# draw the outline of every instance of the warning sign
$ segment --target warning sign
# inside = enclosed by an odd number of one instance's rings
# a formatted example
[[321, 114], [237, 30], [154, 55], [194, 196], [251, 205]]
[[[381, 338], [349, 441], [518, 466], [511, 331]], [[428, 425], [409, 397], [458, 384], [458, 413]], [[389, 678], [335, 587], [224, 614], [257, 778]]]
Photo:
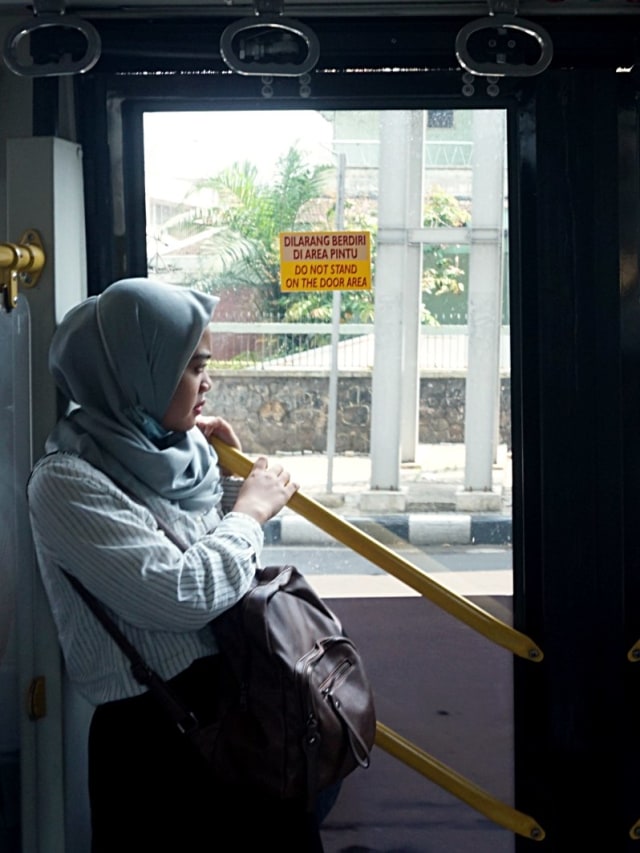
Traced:
[[280, 232], [280, 275], [282, 292], [346, 290], [371, 290], [370, 232], [340, 231], [336, 232]]

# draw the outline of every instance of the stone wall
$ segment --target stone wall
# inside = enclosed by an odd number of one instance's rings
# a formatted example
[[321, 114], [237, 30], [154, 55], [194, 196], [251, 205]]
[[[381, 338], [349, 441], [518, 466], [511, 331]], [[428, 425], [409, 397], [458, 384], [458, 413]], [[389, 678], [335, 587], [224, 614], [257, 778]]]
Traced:
[[[241, 440], [244, 452], [272, 454], [277, 451], [298, 452], [305, 451], [322, 452], [326, 450], [328, 413], [329, 377], [325, 372], [281, 371], [229, 371], [213, 372], [207, 413], [223, 416], [232, 423]], [[463, 443], [464, 436], [465, 376], [422, 375], [420, 383], [419, 443]], [[371, 401], [371, 372], [341, 372], [338, 382], [336, 453], [352, 452], [365, 454], [369, 452]], [[511, 447], [511, 414], [510, 379], [504, 376], [501, 380], [500, 420], [500, 442]]]

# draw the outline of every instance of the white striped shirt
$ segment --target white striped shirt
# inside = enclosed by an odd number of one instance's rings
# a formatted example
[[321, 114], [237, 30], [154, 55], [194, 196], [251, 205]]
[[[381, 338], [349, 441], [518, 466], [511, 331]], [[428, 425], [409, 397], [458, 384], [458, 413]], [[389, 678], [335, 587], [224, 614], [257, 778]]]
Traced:
[[[98, 704], [135, 695], [145, 690], [133, 678], [126, 658], [62, 573], [63, 569], [77, 577], [105, 606], [120, 628], [156, 672], [168, 679], [187, 668], [193, 661], [218, 650], [208, 623], [242, 596], [249, 587], [264, 540], [261, 526], [248, 515], [231, 512], [221, 518], [215, 506], [205, 514], [190, 513], [152, 493], [144, 496], [146, 506], [134, 501], [106, 476], [83, 459], [63, 452], [41, 458], [35, 467], [28, 488], [31, 523], [38, 562], [57, 628], [67, 670], [72, 681], [91, 703]], [[183, 552], [159, 529], [156, 516], [190, 547]]]

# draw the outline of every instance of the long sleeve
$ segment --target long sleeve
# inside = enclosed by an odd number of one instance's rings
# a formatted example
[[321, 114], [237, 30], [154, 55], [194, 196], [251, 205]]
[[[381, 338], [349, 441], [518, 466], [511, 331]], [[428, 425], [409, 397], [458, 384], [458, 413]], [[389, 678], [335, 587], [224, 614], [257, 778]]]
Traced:
[[[137, 648], [164, 677], [171, 677], [198, 657], [216, 650], [209, 624], [214, 617], [237, 601], [249, 587], [263, 541], [262, 529], [252, 518], [233, 512], [220, 519], [216, 508], [196, 516], [158, 498], [152, 512], [120, 490], [105, 475], [74, 455], [57, 454], [43, 459], [32, 473], [28, 493], [33, 535], [43, 580], [49, 597], [69, 672], [94, 702], [138, 693], [119, 651], [70, 586], [62, 570], [75, 575], [109, 610]], [[187, 547], [183, 551], [158, 528], [155, 516], [160, 515]], [[110, 675], [117, 685], [115, 697], [108, 685]]]

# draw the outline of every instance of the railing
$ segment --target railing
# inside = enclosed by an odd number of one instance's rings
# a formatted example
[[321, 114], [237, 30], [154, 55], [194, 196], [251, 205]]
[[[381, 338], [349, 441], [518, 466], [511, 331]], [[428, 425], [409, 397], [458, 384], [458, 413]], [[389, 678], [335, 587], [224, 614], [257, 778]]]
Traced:
[[[532, 662], [540, 662], [543, 657], [542, 650], [528, 637], [462, 597], [451, 592], [429, 577], [402, 557], [299, 491], [292, 496], [288, 506], [336, 539], [367, 558], [419, 592], [447, 612], [495, 643]], [[533, 841], [541, 841], [546, 837], [543, 828], [531, 817], [498, 800], [476, 785], [422, 750], [382, 723], [377, 722], [376, 744], [497, 824]], [[242, 477], [246, 477], [252, 467], [252, 462], [235, 449], [212, 436], [209, 441], [215, 447], [221, 466]]]
[[[473, 141], [455, 141], [444, 139], [435, 139], [425, 141], [424, 152], [425, 168], [430, 169], [470, 169], [473, 146]], [[354, 139], [337, 137], [335, 141], [336, 149], [348, 153], [349, 165], [352, 170], [364, 169], [377, 170], [379, 162], [379, 153], [380, 141], [376, 139], [365, 140], [360, 138]]]
[[[320, 371], [331, 370], [332, 348], [332, 325], [327, 323], [231, 323], [214, 321], [212, 327], [216, 337], [214, 359], [217, 364], [242, 369]], [[439, 326], [424, 326], [421, 331], [419, 353], [419, 369], [423, 371], [466, 371], [468, 366], [468, 331], [465, 325], [443, 325]], [[341, 324], [339, 328], [339, 341], [337, 349], [337, 366], [339, 370], [372, 370], [374, 360], [374, 326], [370, 324]], [[502, 326], [500, 338], [500, 372], [510, 373], [510, 331], [508, 326]]]

